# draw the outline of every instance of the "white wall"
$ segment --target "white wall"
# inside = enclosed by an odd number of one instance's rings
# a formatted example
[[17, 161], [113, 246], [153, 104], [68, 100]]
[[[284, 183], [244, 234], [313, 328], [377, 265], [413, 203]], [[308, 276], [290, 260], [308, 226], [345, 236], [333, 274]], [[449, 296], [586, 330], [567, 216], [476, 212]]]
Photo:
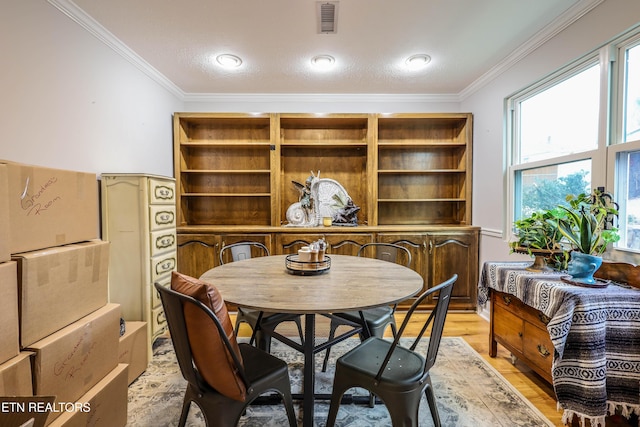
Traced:
[[44, 0], [9, 0], [4, 2], [0, 16], [0, 54], [2, 58], [2, 68], [0, 82], [0, 159], [51, 167], [99, 173], [104, 172], [141, 172], [173, 176], [172, 137], [172, 113], [182, 108], [182, 101], [54, 7]]
[[473, 223], [483, 228], [480, 253], [480, 266], [485, 260], [524, 259], [530, 258], [516, 255], [509, 255], [509, 249], [506, 241], [508, 237], [501, 234], [504, 228], [504, 214], [503, 203], [505, 199], [504, 183], [506, 175], [504, 141], [504, 100], [513, 93], [537, 81], [572, 61], [583, 56], [638, 23], [640, 16], [640, 2], [633, 0], [607, 0], [540, 47], [485, 86], [462, 101], [460, 107], [462, 111], [470, 111], [474, 113], [474, 148]]

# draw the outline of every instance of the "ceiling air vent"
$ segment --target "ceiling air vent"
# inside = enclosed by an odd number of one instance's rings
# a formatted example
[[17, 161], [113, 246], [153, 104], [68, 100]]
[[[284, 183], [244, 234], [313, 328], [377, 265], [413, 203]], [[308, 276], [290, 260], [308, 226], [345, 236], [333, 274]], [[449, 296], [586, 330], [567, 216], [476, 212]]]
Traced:
[[318, 33], [327, 34], [333, 34], [337, 33], [337, 21], [338, 3], [340, 3], [336, 1], [328, 2], [317, 2], [318, 26]]

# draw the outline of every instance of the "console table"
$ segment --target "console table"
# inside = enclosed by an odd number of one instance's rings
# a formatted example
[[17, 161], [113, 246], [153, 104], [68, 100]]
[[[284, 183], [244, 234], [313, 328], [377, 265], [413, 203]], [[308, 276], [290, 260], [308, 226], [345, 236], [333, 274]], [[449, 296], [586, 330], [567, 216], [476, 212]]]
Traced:
[[479, 302], [482, 306], [491, 299], [490, 356], [495, 357], [497, 343], [504, 345], [516, 357], [520, 358], [544, 378], [552, 381], [559, 406], [564, 409], [563, 419], [565, 423], [578, 416], [584, 424], [588, 420], [592, 426], [605, 425], [605, 416], [617, 410], [623, 415], [640, 412], [640, 290], [628, 285], [613, 282], [604, 288], [591, 288], [572, 285], [561, 281], [561, 272], [536, 272], [525, 270], [531, 262], [488, 262], [484, 264], [479, 285]]

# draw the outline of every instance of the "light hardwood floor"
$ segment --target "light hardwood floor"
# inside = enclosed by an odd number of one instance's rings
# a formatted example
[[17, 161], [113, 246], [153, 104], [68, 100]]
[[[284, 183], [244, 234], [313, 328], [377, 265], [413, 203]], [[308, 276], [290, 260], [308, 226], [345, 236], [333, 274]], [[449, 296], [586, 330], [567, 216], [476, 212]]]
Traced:
[[[557, 426], [562, 426], [562, 411], [557, 410], [557, 404], [552, 386], [520, 362], [512, 365], [510, 353], [498, 344], [498, 355], [494, 358], [489, 357], [489, 322], [476, 313], [464, 313], [450, 312], [447, 317], [444, 333], [445, 336], [460, 336], [466, 341], [526, 398], [534, 405], [551, 421]], [[407, 336], [416, 335], [429, 313], [416, 313], [406, 332]], [[606, 427], [625, 427], [630, 425], [624, 421], [607, 419]], [[328, 328], [328, 323], [318, 320], [316, 329], [319, 336]], [[279, 328], [291, 328], [289, 333], [279, 330], [286, 335], [297, 336], [297, 331], [291, 322], [289, 325], [283, 324]], [[241, 327], [239, 336], [250, 336], [251, 330], [247, 327]], [[397, 313], [396, 319], [399, 325], [403, 318], [403, 313]], [[231, 313], [232, 321], [235, 321], [233, 313]], [[575, 422], [573, 426], [579, 426]]]

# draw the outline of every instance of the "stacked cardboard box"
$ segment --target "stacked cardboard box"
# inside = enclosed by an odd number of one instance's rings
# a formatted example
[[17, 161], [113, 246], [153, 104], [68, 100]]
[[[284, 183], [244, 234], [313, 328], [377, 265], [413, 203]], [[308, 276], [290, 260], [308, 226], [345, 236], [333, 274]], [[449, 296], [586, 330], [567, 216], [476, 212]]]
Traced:
[[[85, 412], [90, 414], [92, 410], [90, 402], [82, 401], [82, 396], [89, 392], [98, 393], [95, 387], [109, 374], [118, 367], [118, 349], [120, 308], [118, 304], [108, 304], [103, 307], [62, 329], [29, 346], [35, 354], [33, 365], [33, 380], [34, 394], [43, 396], [52, 395], [56, 396], [56, 406], [47, 419], [49, 423], [66, 412]], [[126, 404], [117, 412], [113, 413], [109, 426], [126, 425]], [[126, 403], [127, 387], [126, 381], [112, 397], [118, 400], [123, 397]], [[97, 388], [111, 386], [108, 384], [103, 384]]]
[[126, 321], [126, 333], [120, 337], [119, 346], [119, 363], [128, 365], [128, 379], [127, 383], [130, 384], [147, 369], [148, 363], [148, 344], [147, 339], [148, 335], [147, 330], [147, 322], [139, 321]]
[[[95, 174], [39, 167], [0, 160], [0, 291], [3, 296], [0, 300], [0, 396], [56, 396], [55, 402], [44, 407], [48, 414], [47, 425], [60, 418], [56, 425], [97, 425], [122, 426], [126, 424], [127, 378], [128, 364], [118, 364], [120, 305], [108, 303], [107, 277], [109, 257], [108, 242], [99, 240], [98, 182]], [[95, 421], [103, 417], [108, 407], [109, 423]], [[0, 426], [4, 415], [0, 411]]]

